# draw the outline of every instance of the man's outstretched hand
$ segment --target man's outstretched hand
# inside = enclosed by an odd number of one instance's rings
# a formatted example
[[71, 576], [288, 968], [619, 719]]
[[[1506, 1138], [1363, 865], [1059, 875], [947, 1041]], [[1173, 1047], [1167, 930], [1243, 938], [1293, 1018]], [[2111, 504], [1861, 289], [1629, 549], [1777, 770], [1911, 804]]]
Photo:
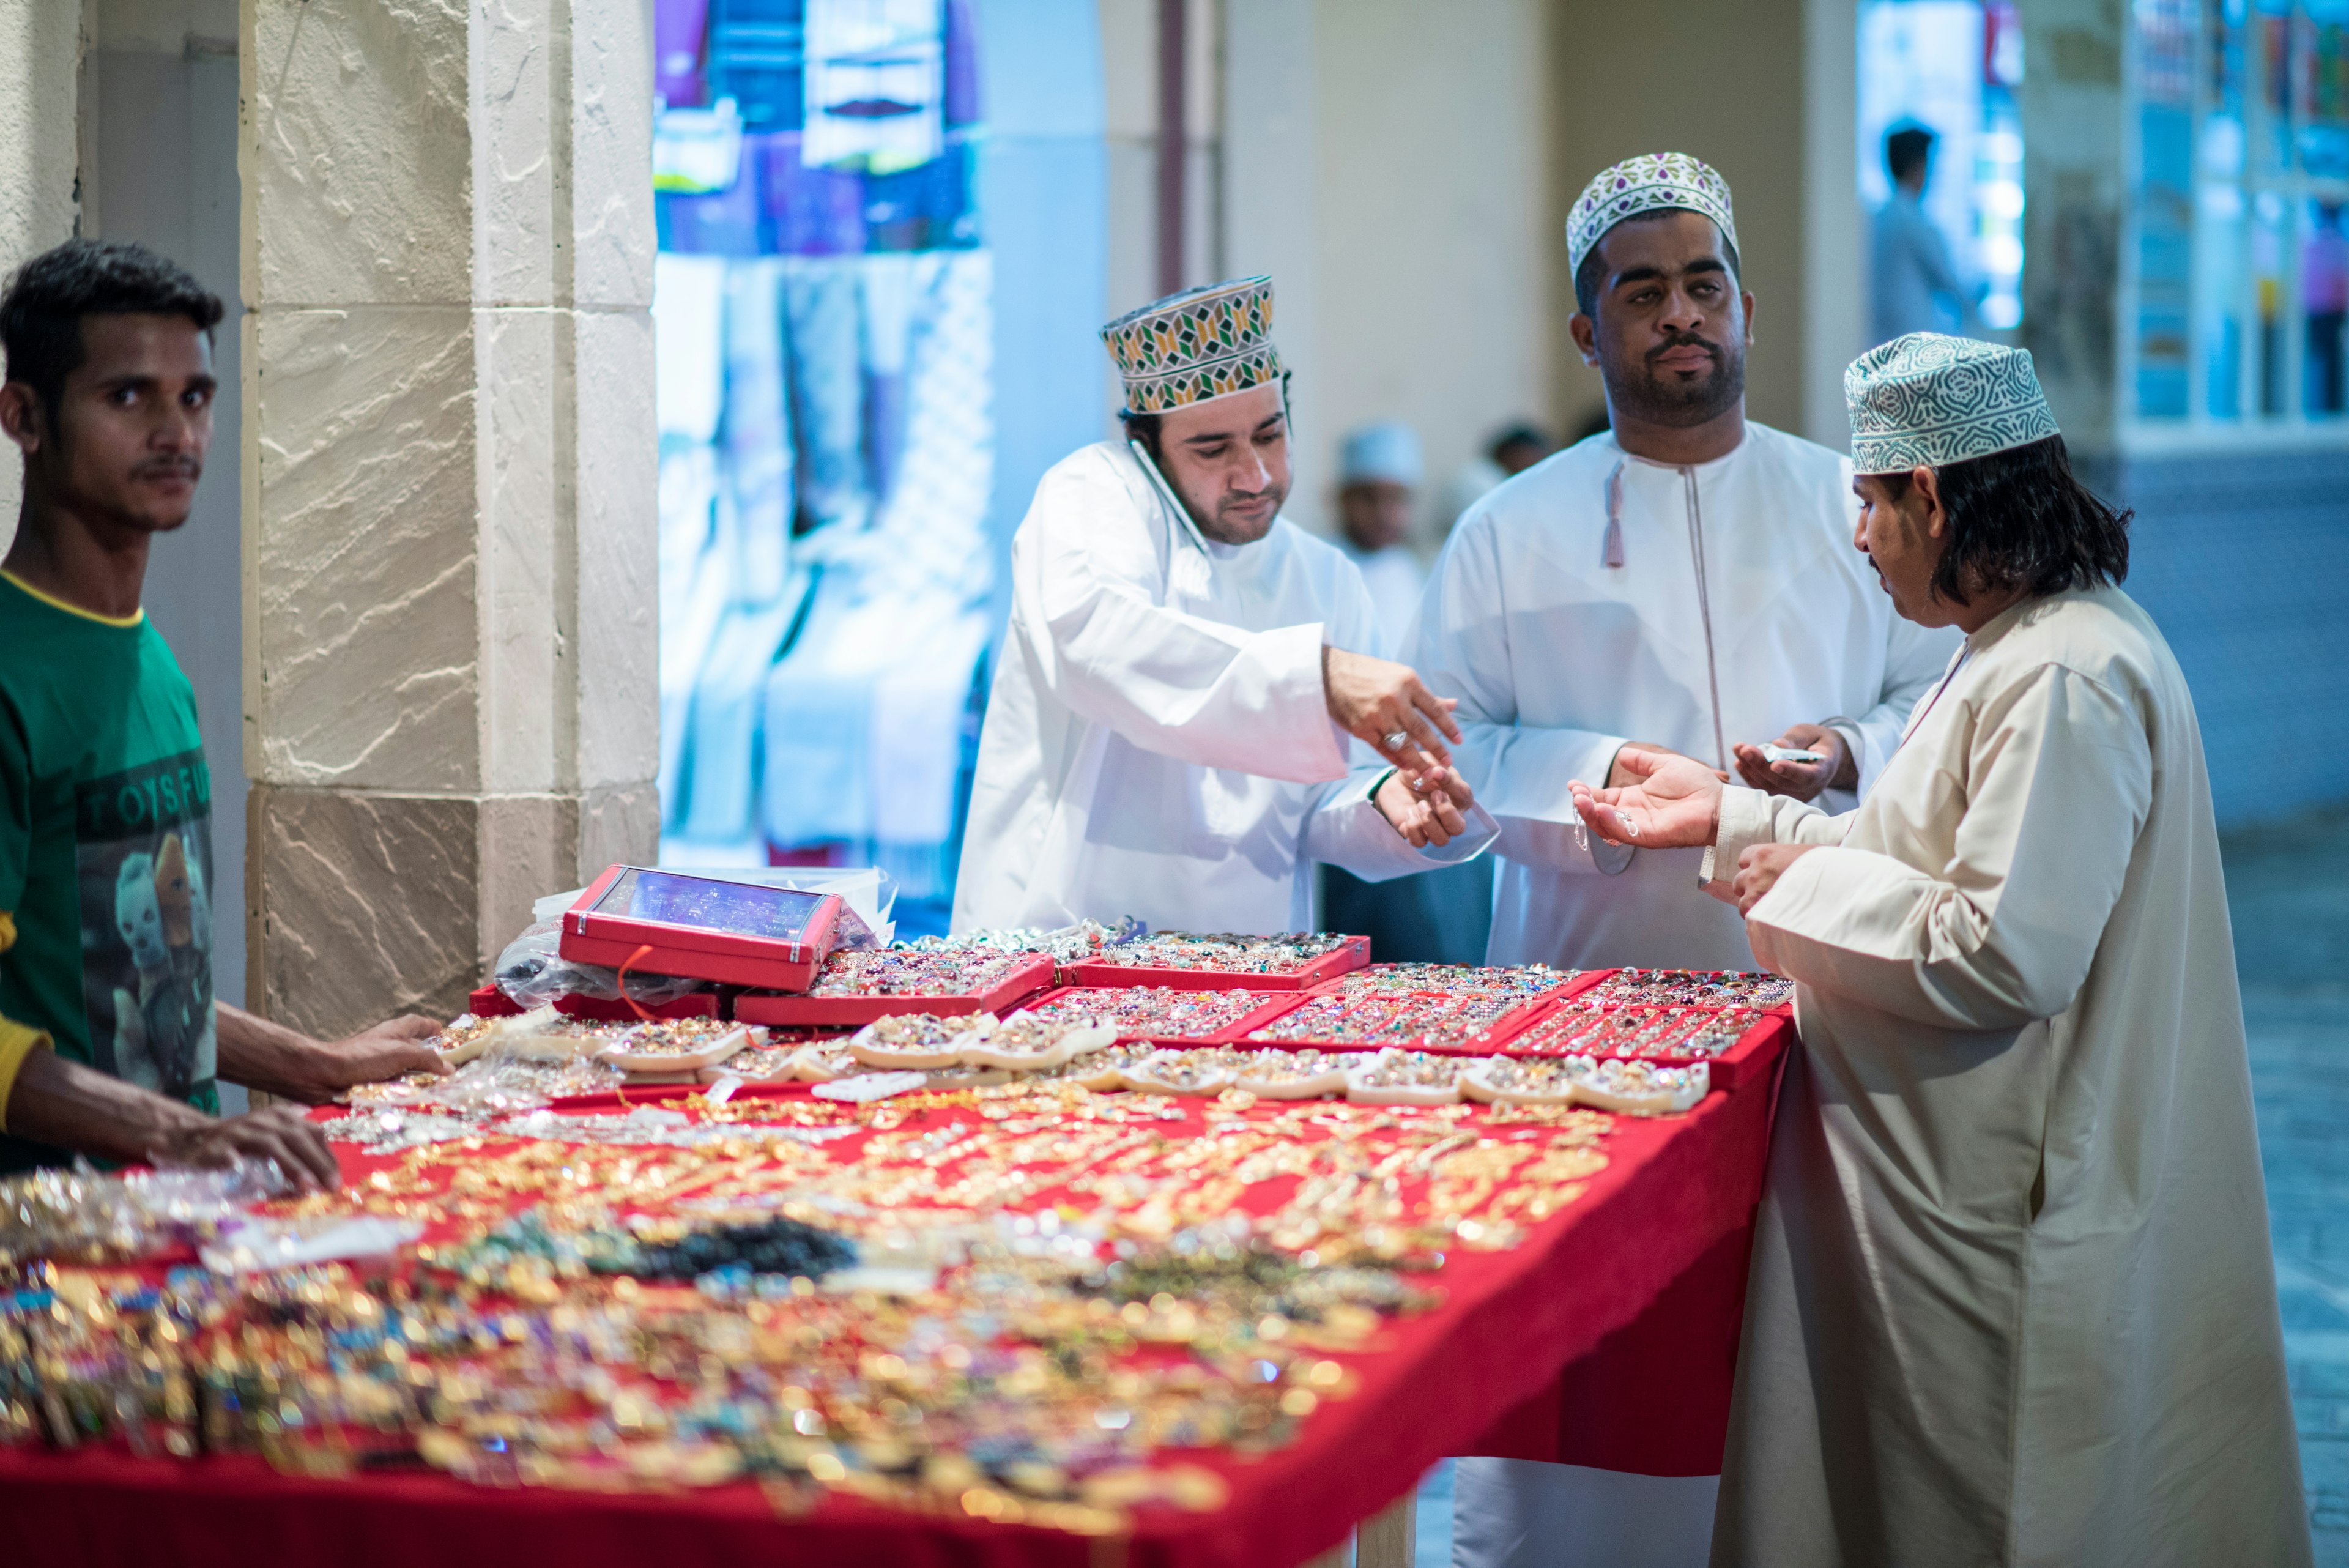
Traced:
[[1773, 744], [1784, 749], [1817, 752], [1826, 759], [1822, 763], [1771, 762], [1761, 747], [1740, 742], [1733, 748], [1735, 769], [1747, 786], [1807, 802], [1827, 788], [1857, 789], [1858, 770], [1843, 736], [1836, 731], [1814, 724], [1793, 724]]
[[1717, 833], [1723, 781], [1716, 771], [1681, 754], [1625, 746], [1617, 754], [1611, 777], [1628, 781], [1612, 788], [1595, 789], [1578, 780], [1569, 784], [1577, 808], [1586, 824], [1609, 843], [1643, 847], [1682, 847], [1712, 845]]
[[1468, 831], [1464, 813], [1474, 805], [1473, 790], [1456, 773], [1438, 767], [1422, 778], [1426, 788], [1418, 790], [1401, 770], [1390, 774], [1372, 797], [1375, 807], [1414, 848], [1444, 846]]
[[1457, 700], [1435, 697], [1407, 665], [1326, 646], [1322, 649], [1326, 704], [1330, 716], [1342, 728], [1374, 749], [1386, 761], [1433, 789], [1429, 772], [1454, 760], [1443, 739], [1459, 742], [1463, 736], [1452, 715]]
[[427, 1043], [441, 1026], [415, 1013], [397, 1017], [334, 1043], [323, 1042], [222, 1003], [217, 1005], [220, 1076], [302, 1104], [324, 1104], [356, 1085], [388, 1080], [411, 1072], [447, 1073], [449, 1069]]

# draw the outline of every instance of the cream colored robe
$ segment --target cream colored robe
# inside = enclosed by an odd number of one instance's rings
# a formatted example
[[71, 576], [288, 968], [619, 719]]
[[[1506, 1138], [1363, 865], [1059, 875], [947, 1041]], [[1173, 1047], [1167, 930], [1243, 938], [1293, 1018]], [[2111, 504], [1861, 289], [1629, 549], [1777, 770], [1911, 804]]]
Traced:
[[1798, 859], [1749, 917], [1755, 953], [1795, 981], [1803, 1045], [1784, 1084], [1757, 1237], [1713, 1550], [1715, 1565], [2292, 1565], [2310, 1562], [2226, 898], [2197, 717], [2178, 665], [2151, 621], [2123, 593], [2109, 588], [2026, 602], [1982, 628], [1859, 810], [1842, 817], [1741, 788], [1726, 791], [1711, 870], [1730, 876], [1744, 846], [1773, 841], [1831, 846]]

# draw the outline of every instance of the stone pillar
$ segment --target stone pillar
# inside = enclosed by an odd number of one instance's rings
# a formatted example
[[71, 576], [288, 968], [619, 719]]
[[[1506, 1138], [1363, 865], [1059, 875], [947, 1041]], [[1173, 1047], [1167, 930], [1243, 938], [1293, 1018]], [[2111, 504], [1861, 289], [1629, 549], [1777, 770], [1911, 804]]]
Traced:
[[[80, 0], [0, 0], [0, 280], [33, 256], [73, 235], [78, 213], [78, 87], [80, 71], [82, 16]], [[15, 533], [20, 482], [20, 459], [13, 443], [0, 441], [0, 552]]]
[[347, 1031], [395, 1010], [452, 1011], [542, 894], [576, 885], [614, 859], [650, 857], [657, 844], [656, 467], [652, 338], [651, 0], [243, 0], [243, 136], [245, 754], [249, 776], [249, 1000], [259, 1012], [321, 1034]]

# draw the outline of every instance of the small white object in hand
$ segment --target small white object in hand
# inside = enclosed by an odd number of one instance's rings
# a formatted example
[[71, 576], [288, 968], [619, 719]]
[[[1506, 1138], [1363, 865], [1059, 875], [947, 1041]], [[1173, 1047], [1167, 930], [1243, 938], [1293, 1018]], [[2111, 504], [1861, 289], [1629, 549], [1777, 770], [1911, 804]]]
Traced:
[[1761, 748], [1766, 760], [1772, 763], [1787, 763], [1814, 765], [1826, 762], [1825, 754], [1815, 750], [1782, 747], [1775, 744], [1766, 744]]

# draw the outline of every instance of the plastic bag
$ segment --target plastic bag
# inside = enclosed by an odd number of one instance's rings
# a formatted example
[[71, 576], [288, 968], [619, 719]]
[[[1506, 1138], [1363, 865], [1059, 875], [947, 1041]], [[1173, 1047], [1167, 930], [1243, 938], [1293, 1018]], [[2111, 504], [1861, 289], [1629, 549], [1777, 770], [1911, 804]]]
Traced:
[[[524, 1010], [550, 1004], [567, 995], [576, 994], [606, 1001], [618, 999], [622, 993], [617, 971], [608, 967], [577, 963], [559, 954], [560, 920], [541, 919], [524, 929], [501, 952], [493, 972], [498, 990]], [[711, 988], [709, 982], [697, 979], [659, 975], [631, 968], [626, 981], [626, 996], [646, 1008], [662, 1005], [691, 993]]]
[[543, 1107], [554, 1099], [613, 1093], [625, 1085], [626, 1071], [601, 1054], [602, 1038], [585, 1034], [578, 1037], [579, 1050], [556, 1056], [544, 1054], [531, 1043], [502, 1039], [448, 1077], [419, 1090], [414, 1104], [440, 1106], [461, 1115], [498, 1115]]
[[82, 1159], [72, 1169], [50, 1168], [0, 1181], [0, 1282], [36, 1257], [96, 1263], [140, 1259], [202, 1237], [217, 1223], [251, 1204], [291, 1190], [275, 1161], [239, 1160], [224, 1168], [171, 1167], [150, 1170], [101, 1172]]

